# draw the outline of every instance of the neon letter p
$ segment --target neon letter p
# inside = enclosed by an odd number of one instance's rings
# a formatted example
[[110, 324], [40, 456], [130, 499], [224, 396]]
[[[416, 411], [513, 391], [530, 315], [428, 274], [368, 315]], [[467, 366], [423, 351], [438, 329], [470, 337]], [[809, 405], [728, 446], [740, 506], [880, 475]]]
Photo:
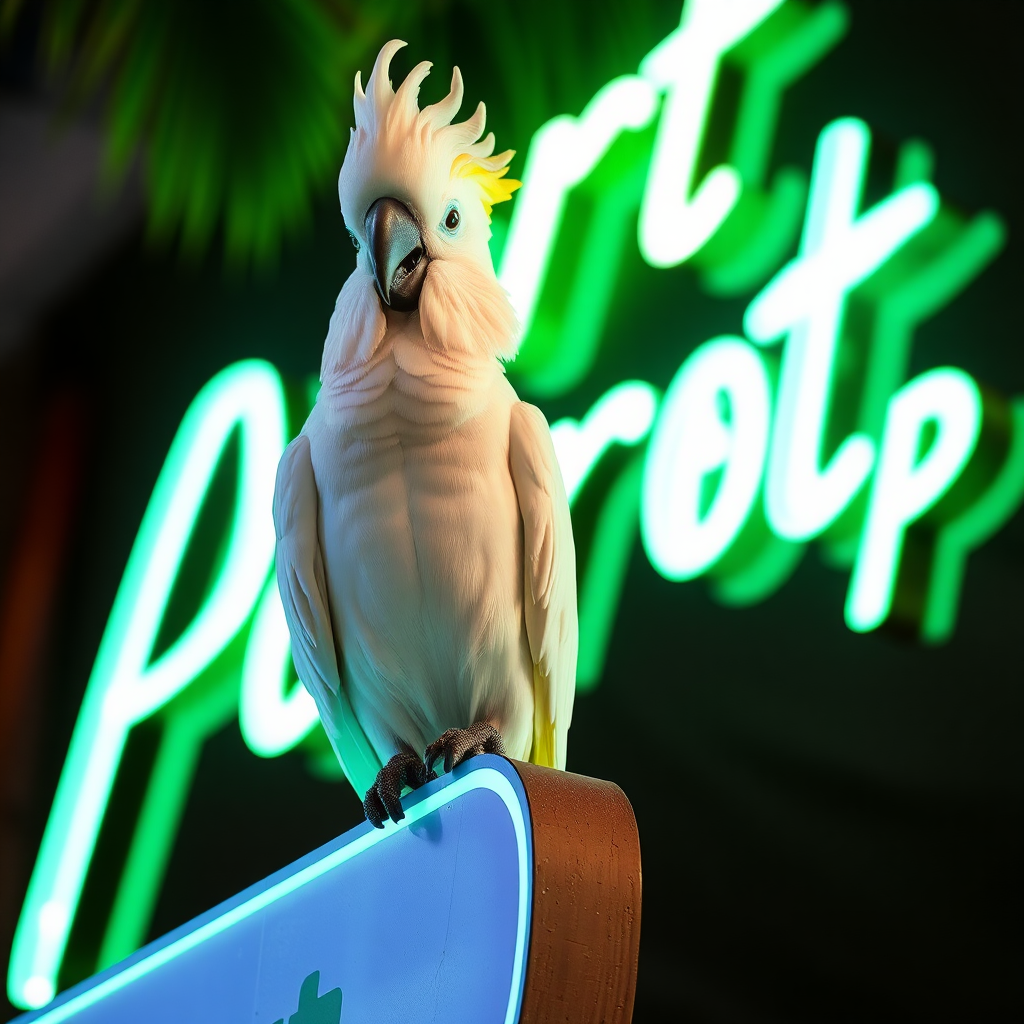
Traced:
[[[923, 373], [900, 389], [889, 402], [880, 455], [846, 605], [846, 623], [852, 630], [863, 632], [880, 626], [890, 611], [906, 528], [942, 499], [975, 451], [982, 423], [982, 401], [977, 385], [965, 372], [952, 368], [942, 368]], [[936, 434], [925, 452], [919, 454], [925, 429], [931, 423]]]

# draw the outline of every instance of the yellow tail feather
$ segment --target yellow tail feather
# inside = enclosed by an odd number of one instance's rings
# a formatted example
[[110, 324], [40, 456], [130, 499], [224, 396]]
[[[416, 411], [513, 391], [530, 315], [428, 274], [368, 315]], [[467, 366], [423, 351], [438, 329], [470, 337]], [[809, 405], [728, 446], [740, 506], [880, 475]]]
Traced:
[[548, 679], [535, 664], [534, 669], [534, 732], [533, 747], [530, 759], [532, 763], [552, 768], [556, 767], [555, 740], [555, 729], [550, 709], [550, 689]]

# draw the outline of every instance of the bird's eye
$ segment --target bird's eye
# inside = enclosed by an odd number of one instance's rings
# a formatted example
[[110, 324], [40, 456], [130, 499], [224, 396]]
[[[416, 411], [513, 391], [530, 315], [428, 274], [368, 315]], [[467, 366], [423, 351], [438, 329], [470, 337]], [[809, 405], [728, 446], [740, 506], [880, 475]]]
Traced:
[[457, 206], [453, 204], [448, 210], [443, 221], [443, 227], [448, 233], [453, 234], [457, 231], [461, 219], [459, 210]]
[[360, 251], [360, 245], [359, 241], [352, 231], [348, 231], [349, 236], [352, 243], [357, 253]]

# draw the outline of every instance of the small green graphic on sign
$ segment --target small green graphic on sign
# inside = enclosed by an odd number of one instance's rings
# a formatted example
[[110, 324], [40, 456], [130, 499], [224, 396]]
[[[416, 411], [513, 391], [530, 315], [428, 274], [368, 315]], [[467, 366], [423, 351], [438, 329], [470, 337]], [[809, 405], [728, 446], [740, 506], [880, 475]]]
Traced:
[[[288, 1024], [341, 1024], [342, 990], [338, 987], [318, 997], [320, 971], [314, 971], [305, 978], [301, 985], [297, 1011], [288, 1018]], [[284, 1018], [280, 1018], [273, 1024], [285, 1024]]]

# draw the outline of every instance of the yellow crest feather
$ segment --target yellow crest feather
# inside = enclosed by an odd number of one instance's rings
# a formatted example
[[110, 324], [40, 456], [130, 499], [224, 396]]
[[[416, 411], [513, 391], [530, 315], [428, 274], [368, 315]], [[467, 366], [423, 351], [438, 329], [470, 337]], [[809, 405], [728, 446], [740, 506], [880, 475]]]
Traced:
[[451, 177], [459, 176], [474, 181], [481, 190], [481, 196], [485, 211], [489, 222], [494, 205], [510, 199], [513, 192], [521, 186], [523, 182], [505, 177], [509, 167], [497, 165], [508, 163], [515, 152], [510, 150], [496, 157], [480, 158], [468, 153], [461, 154], [454, 160], [451, 171]]

